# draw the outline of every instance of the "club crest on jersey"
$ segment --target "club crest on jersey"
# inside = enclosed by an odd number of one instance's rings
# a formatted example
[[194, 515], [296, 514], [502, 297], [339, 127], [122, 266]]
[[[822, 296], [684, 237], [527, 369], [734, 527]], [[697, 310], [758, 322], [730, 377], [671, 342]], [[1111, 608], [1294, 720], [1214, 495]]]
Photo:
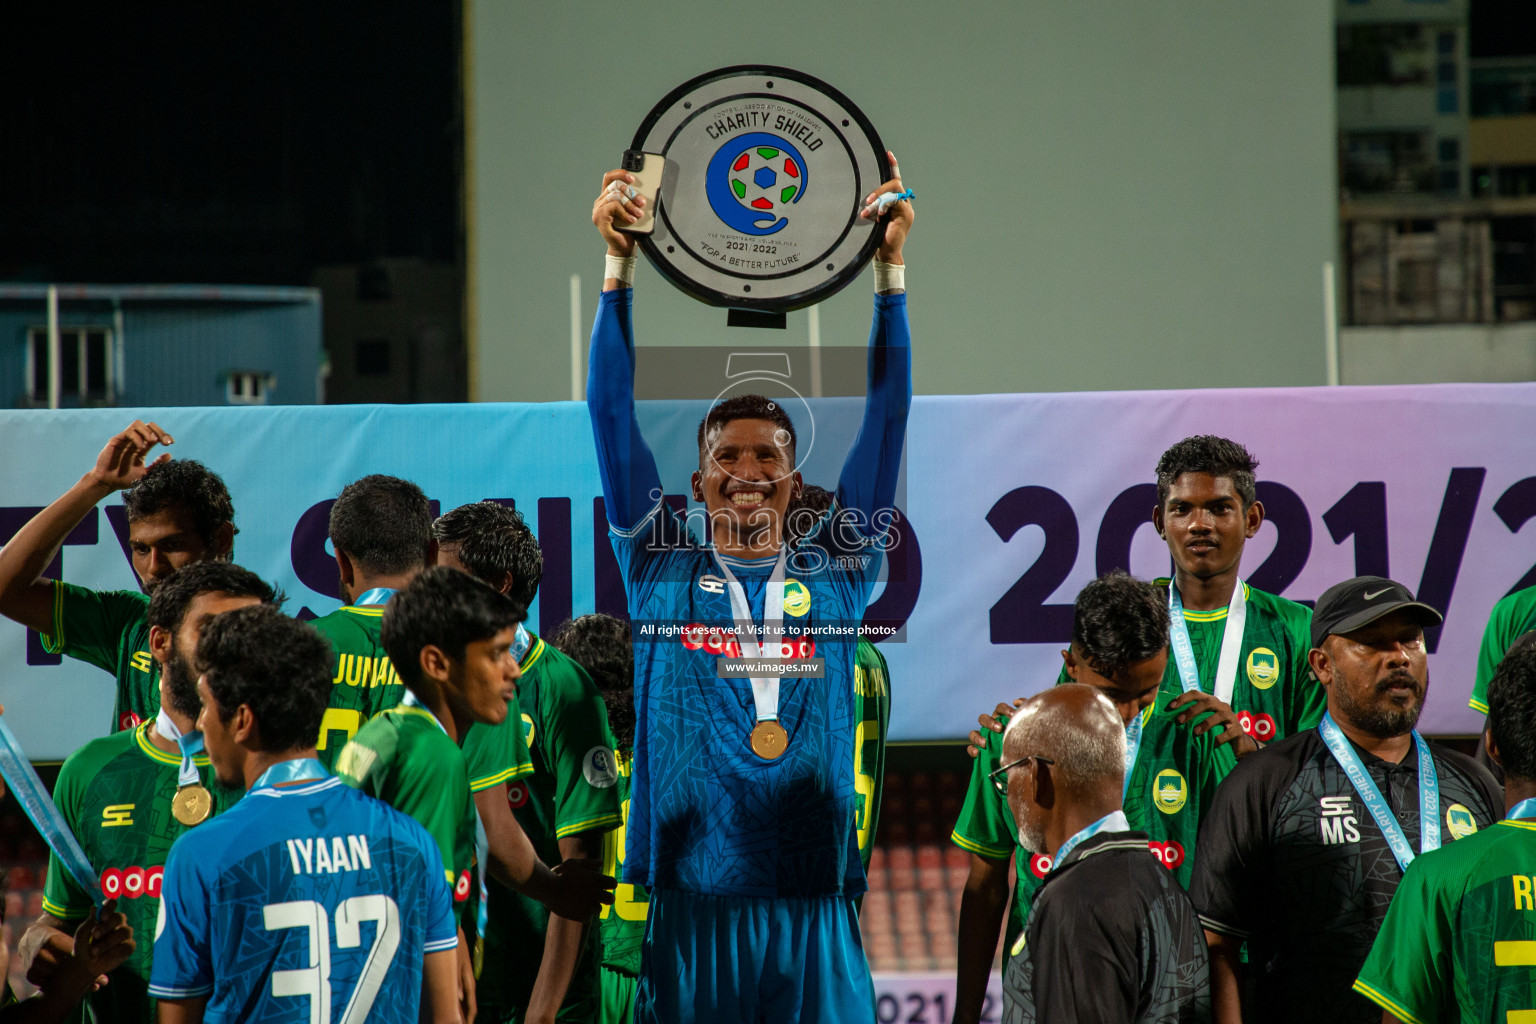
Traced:
[[1158, 774], [1154, 782], [1154, 805], [1164, 814], [1175, 814], [1185, 806], [1188, 796], [1187, 781], [1176, 769], [1165, 769]]
[[588, 784], [596, 788], [604, 789], [609, 788], [616, 784], [618, 777], [611, 750], [607, 746], [599, 745], [589, 750], [583, 760], [583, 774]]
[[1478, 825], [1470, 809], [1459, 803], [1454, 803], [1448, 808], [1446, 814], [1446, 825], [1449, 832], [1457, 839], [1462, 839], [1478, 831]]
[[725, 582], [723, 578], [708, 574], [700, 576], [698, 581], [698, 585], [701, 591], [711, 594], [721, 594], [725, 592]]
[[801, 582], [793, 578], [785, 579], [784, 588], [783, 609], [786, 615], [797, 617], [802, 617], [809, 612], [811, 605], [811, 595], [809, 589]]
[[1246, 668], [1248, 679], [1254, 687], [1263, 690], [1273, 687], [1280, 677], [1278, 658], [1272, 650], [1259, 646], [1249, 653], [1246, 662]]

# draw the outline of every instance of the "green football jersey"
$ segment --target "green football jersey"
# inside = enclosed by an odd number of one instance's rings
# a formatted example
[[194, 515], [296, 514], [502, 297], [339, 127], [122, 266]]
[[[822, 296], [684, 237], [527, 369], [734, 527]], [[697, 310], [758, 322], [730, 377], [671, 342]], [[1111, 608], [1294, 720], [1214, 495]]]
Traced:
[[[623, 823], [614, 748], [602, 698], [587, 673], [573, 660], [535, 636], [522, 662], [518, 689], [524, 736], [535, 769], [509, 785], [509, 802], [519, 823], [546, 865], [561, 862], [558, 839], [583, 832], [616, 829]], [[482, 1006], [490, 1011], [488, 1019], [517, 1020], [527, 1005], [541, 961], [549, 911], [541, 904], [487, 877], [488, 906], [483, 962], [498, 968], [482, 972], [476, 993]], [[561, 1010], [561, 1020], [590, 1019], [597, 1005], [598, 930], [593, 928]]]
[[[1142, 739], [1125, 796], [1124, 809], [1131, 829], [1148, 833], [1150, 849], [1186, 890], [1191, 879], [1199, 824], [1219, 784], [1237, 764], [1230, 744], [1217, 747], [1213, 732], [1195, 736], [1192, 727], [1206, 717], [1181, 726], [1160, 696], [1161, 708], [1153, 704], [1143, 714]], [[993, 860], [1006, 860], [1018, 850], [1017, 882], [1005, 933], [1009, 955], [1015, 955], [1034, 894], [1050, 868], [1050, 858], [1024, 850], [1018, 845], [1017, 828], [1005, 798], [994, 787], [989, 776], [1001, 766], [1001, 734], [994, 734], [974, 764], [966, 799], [951, 838], [957, 846]]]
[[1489, 684], [1496, 669], [1511, 645], [1524, 633], [1536, 628], [1536, 586], [1515, 592], [1503, 598], [1495, 604], [1484, 632], [1478, 658], [1474, 685], [1468, 705], [1485, 715], [1488, 711], [1487, 700]]
[[500, 724], [475, 723], [468, 729], [462, 747], [471, 793], [477, 793], [501, 783], [508, 783], [533, 771], [533, 765], [524, 736], [520, 700], [516, 696], [507, 703], [507, 718]]
[[[180, 756], [161, 751], [148, 738], [149, 722], [137, 728], [90, 741], [65, 760], [53, 791], [56, 805], [95, 870], [104, 895], [116, 898], [138, 941], [128, 961], [110, 973], [110, 983], [88, 998], [99, 1022], [152, 1022], [155, 1002], [147, 993], [165, 860], [175, 839], [190, 828], [177, 822], [170, 807], [178, 786]], [[55, 855], [50, 855], [42, 905], [45, 912], [73, 926], [93, 912], [93, 904]], [[213, 796], [215, 814], [229, 808], [243, 794], [217, 785], [205, 756], [194, 757], [202, 782]]]
[[475, 882], [475, 848], [477, 820], [463, 752], [429, 711], [415, 704], [401, 704], [370, 719], [343, 749], [336, 761], [335, 773], [353, 788], [360, 789], [419, 822], [438, 844], [457, 915], [467, 935], [474, 935], [478, 901], [469, 898], [479, 890]]
[[857, 644], [855, 659], [855, 783], [858, 796], [857, 839], [860, 857], [867, 872], [869, 866], [878, 819], [883, 782], [886, 741], [890, 710], [890, 690], [888, 666], [883, 656], [873, 644], [861, 639]]
[[[1311, 611], [1305, 606], [1245, 585], [1246, 619], [1231, 704], [1248, 734], [1264, 744], [1317, 726], [1326, 708], [1326, 693], [1313, 676], [1309, 664]], [[1227, 614], [1226, 608], [1209, 611], [1184, 611], [1184, 617], [1193, 649], [1202, 691], [1213, 693]], [[1176, 696], [1184, 691], [1176, 659], [1171, 648], [1162, 687], [1164, 693]], [[1166, 592], [1168, 579], [1157, 579], [1157, 586]]]
[[1507, 819], [1415, 858], [1403, 876], [1372, 949], [1352, 988], [1409, 1024], [1453, 1021], [1486, 1024], [1536, 1020], [1536, 880], [1529, 871], [1536, 869], [1536, 821]]
[[52, 631], [40, 637], [45, 651], [77, 658], [116, 676], [116, 687], [112, 731], [126, 730], [155, 718], [159, 710], [158, 667], [149, 653], [148, 596], [136, 591], [95, 591], [53, 580]]
[[[649, 890], [643, 885], [620, 882], [616, 888], [613, 905], [604, 905], [600, 911], [598, 928], [603, 950], [602, 965], [608, 969], [638, 976], [640, 967], [640, 956], [649, 904]], [[622, 877], [627, 822], [629, 818], [632, 755], [629, 751], [615, 750], [615, 762], [619, 776], [617, 787], [624, 824], [604, 836], [603, 872], [616, 878]]]
[[403, 698], [405, 689], [382, 645], [380, 635], [384, 605], [344, 606], [309, 623], [329, 640], [335, 653], [332, 693], [317, 742], [317, 757], [328, 770], [333, 770], [340, 751], [372, 717], [398, 705]]

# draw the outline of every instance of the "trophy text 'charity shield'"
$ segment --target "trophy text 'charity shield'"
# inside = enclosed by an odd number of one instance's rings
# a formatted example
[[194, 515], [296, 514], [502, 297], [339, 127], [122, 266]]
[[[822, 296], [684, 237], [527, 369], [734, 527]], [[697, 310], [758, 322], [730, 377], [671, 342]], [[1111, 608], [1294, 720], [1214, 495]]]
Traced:
[[650, 260], [667, 279], [689, 295], [712, 305], [776, 314], [806, 307], [828, 298], [856, 277], [877, 250], [880, 226], [858, 216], [864, 197], [891, 174], [885, 148], [868, 119], [841, 93], [817, 79], [789, 69], [763, 66], [738, 66], [708, 72], [677, 88], [652, 109], [634, 136], [632, 149], [664, 156], [669, 164], [660, 194], [655, 232], [639, 241]]

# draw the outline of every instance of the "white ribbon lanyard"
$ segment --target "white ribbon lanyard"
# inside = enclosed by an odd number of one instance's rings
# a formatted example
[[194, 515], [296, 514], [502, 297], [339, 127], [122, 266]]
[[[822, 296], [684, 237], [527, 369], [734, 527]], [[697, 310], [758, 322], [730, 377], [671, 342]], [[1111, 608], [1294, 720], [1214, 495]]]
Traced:
[[1130, 830], [1128, 819], [1122, 810], [1117, 810], [1094, 822], [1065, 841], [1052, 859], [1052, 871], [1060, 866], [1074, 849], [1084, 841], [1101, 832], [1121, 832]]
[[[1246, 621], [1245, 585], [1241, 579], [1237, 579], [1227, 613], [1215, 680], [1214, 695], [1224, 703], [1231, 706]], [[1184, 693], [1200, 689], [1199, 672], [1184, 617], [1182, 602], [1175, 579], [1169, 580], [1170, 628], [1170, 645], [1174, 653]]]
[[[746, 657], [756, 659], [777, 658], [782, 645], [784, 584], [787, 562], [787, 548], [782, 550], [767, 581], [764, 599], [763, 637], [760, 643], [756, 635], [756, 627], [743, 587], [722, 559], [717, 555], [716, 560], [726, 584], [732, 608], [737, 643]], [[776, 721], [779, 702], [780, 677], [751, 677], [757, 721]]]
[[178, 778], [178, 787], [184, 787], [200, 784], [200, 776], [193, 756], [203, 750], [203, 739], [201, 733], [196, 731], [184, 734], [170, 717], [165, 709], [161, 707], [155, 722], [156, 731], [162, 736], [176, 743], [182, 755]]

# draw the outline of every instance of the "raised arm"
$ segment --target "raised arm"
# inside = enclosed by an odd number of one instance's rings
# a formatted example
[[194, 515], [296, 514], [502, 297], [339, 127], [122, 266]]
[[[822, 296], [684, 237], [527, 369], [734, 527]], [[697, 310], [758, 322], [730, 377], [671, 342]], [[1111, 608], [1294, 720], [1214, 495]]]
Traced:
[[867, 536], [878, 536], [893, 504], [912, 393], [910, 333], [907, 317], [902, 248], [913, 223], [912, 202], [903, 199], [890, 205], [884, 214], [876, 213], [875, 201], [884, 193], [904, 190], [894, 155], [889, 154], [894, 177], [866, 197], [865, 219], [881, 218], [884, 233], [875, 258], [876, 292], [869, 347], [866, 406], [860, 430], [847, 456], [839, 482], [837, 498], [840, 508], [857, 511], [860, 530]]
[[644, 196], [630, 197], [625, 187], [635, 178], [620, 169], [604, 175], [603, 191], [593, 205], [593, 221], [608, 246], [608, 264], [591, 341], [587, 395], [608, 521], [616, 528], [627, 531], [656, 506], [661, 496], [661, 485], [653, 454], [641, 435], [634, 403], [634, 348], [631, 285], [636, 254], [636, 239], [616, 229], [615, 223], [630, 223], [639, 218], [631, 212], [644, 204]]
[[[53, 586], [42, 575], [70, 533], [95, 506], [114, 491], [130, 487], [146, 473], [145, 455], [157, 444], [172, 445], [173, 439], [155, 424], [136, 421], [106, 444], [96, 463], [74, 486], [28, 521], [0, 550], [0, 614], [46, 635], [53, 629]], [[162, 454], [156, 462], [169, 460], [170, 454]]]

